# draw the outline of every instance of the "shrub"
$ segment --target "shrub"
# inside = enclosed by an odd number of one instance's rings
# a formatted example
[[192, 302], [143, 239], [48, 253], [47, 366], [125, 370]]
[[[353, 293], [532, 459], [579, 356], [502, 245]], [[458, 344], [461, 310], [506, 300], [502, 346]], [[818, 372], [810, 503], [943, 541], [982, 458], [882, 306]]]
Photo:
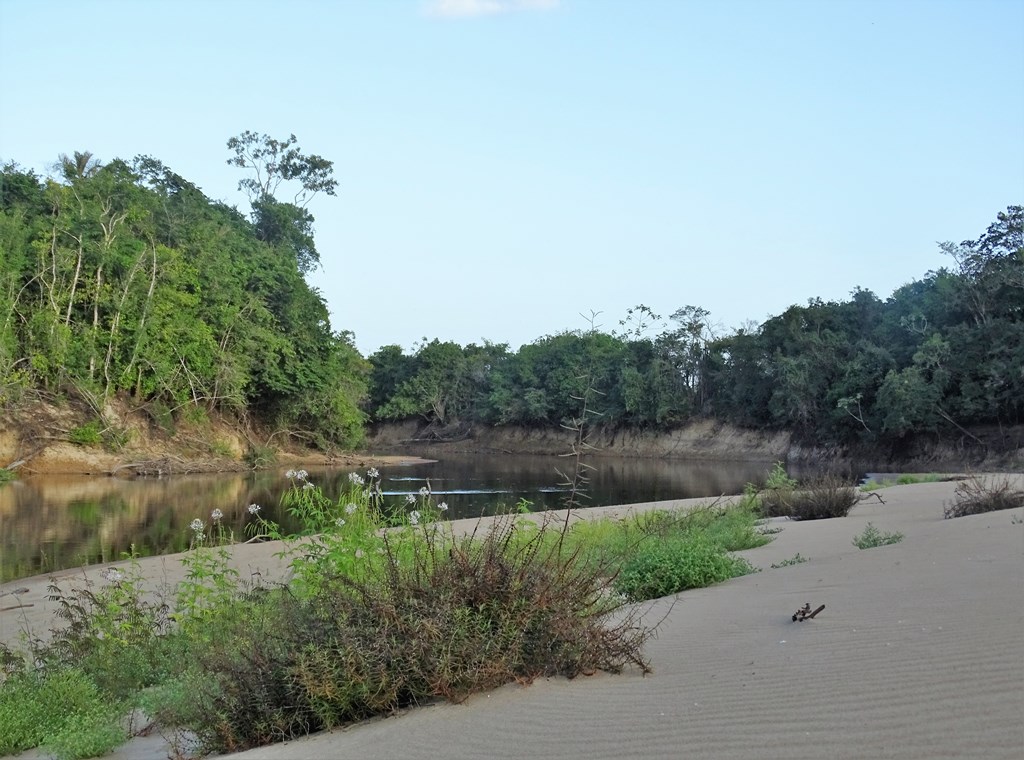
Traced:
[[788, 476], [782, 462], [776, 462], [768, 475], [763, 489], [758, 489], [752, 484], [748, 484], [746, 492], [748, 498], [758, 498], [762, 514], [767, 517], [788, 515], [788, 507], [789, 497], [798, 485], [798, 481]]
[[901, 533], [881, 533], [873, 524], [869, 522], [862, 533], [856, 536], [853, 541], [853, 545], [862, 550], [901, 542], [905, 536]]
[[72, 429], [69, 433], [68, 438], [71, 443], [84, 446], [93, 446], [101, 444], [103, 440], [103, 426], [98, 420], [94, 420]]
[[74, 668], [65, 668], [48, 673], [22, 672], [11, 674], [0, 687], [0, 755], [12, 754], [45, 744], [60, 758], [80, 758], [104, 754], [120, 744], [127, 738], [125, 732], [119, 725], [121, 705], [105, 696], [83, 671]]
[[1014, 487], [1008, 477], [998, 480], [992, 479], [987, 482], [977, 477], [971, 477], [958, 484], [955, 490], [955, 501], [944, 506], [944, 518], [947, 519], [995, 511], [1024, 507], [1024, 491]]
[[699, 588], [752, 572], [753, 568], [745, 560], [728, 555], [722, 548], [707, 537], [697, 534], [680, 540], [648, 542], [638, 547], [637, 552], [624, 565], [614, 582], [614, 589], [633, 602], [667, 596], [691, 588]]
[[[236, 750], [339, 725], [438, 697], [459, 701], [475, 691], [549, 675], [571, 676], [600, 669], [614, 672], [629, 664], [648, 669], [639, 651], [650, 632], [638, 626], [631, 613], [608, 620], [614, 608], [605, 592], [608, 582], [580, 562], [578, 552], [550, 550], [546, 525], [523, 538], [514, 517], [499, 520], [484, 536], [456, 539], [429, 528], [389, 535], [384, 542], [384, 572], [367, 577], [334, 576], [304, 597], [282, 587], [208, 622], [216, 632], [195, 655], [189, 685], [165, 696], [163, 718], [188, 723], [207, 749]], [[179, 695], [185, 690], [193, 696], [184, 707]]]
[[824, 519], [847, 516], [849, 512], [860, 500], [856, 488], [846, 480], [837, 476], [824, 476], [807, 483], [790, 496], [790, 518], [794, 520], [805, 520]]
[[800, 488], [766, 491], [760, 495], [760, 507], [765, 517], [788, 517], [794, 520], [805, 520], [824, 519], [846, 516], [849, 512], [860, 500], [856, 487], [844, 479], [833, 475], [827, 475], [805, 483]]
[[135, 562], [122, 569], [108, 569], [104, 574], [108, 584], [98, 588], [88, 580], [65, 589], [53, 581], [48, 589], [48, 598], [57, 604], [56, 617], [65, 624], [53, 630], [49, 643], [34, 642], [32, 654], [35, 660], [50, 670], [72, 667], [80, 669], [105, 693], [115, 695], [124, 695], [156, 682], [171, 668], [174, 640], [164, 635], [170, 631], [169, 609], [164, 603], [147, 599], [143, 591], [141, 573]]

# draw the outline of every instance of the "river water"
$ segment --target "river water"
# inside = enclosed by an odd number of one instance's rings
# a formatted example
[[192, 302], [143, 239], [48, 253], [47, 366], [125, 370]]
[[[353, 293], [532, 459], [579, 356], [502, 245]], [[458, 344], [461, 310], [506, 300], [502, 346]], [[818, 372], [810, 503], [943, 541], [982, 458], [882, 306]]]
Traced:
[[[133, 547], [142, 556], [171, 553], [187, 549], [190, 521], [198, 517], [208, 522], [212, 509], [222, 509], [225, 524], [243, 538], [248, 504], [260, 504], [264, 516], [294, 530], [278, 505], [288, 483], [284, 467], [254, 473], [173, 476], [159, 479], [126, 479], [88, 476], [29, 476], [0, 486], [0, 582], [82, 565], [118, 560]], [[571, 472], [572, 460], [549, 456], [446, 455], [443, 461], [379, 467], [386, 503], [402, 504], [407, 496], [428, 485], [436, 502], [447, 502], [451, 519], [487, 515], [514, 507], [522, 498], [530, 502], [534, 511], [562, 507], [568, 491], [558, 470]], [[587, 460], [593, 466], [581, 505], [598, 506], [739, 493], [747, 482], [762, 483], [770, 465], [764, 463], [679, 461], [597, 457]], [[309, 478], [333, 500], [345, 491], [352, 468], [309, 468]]]

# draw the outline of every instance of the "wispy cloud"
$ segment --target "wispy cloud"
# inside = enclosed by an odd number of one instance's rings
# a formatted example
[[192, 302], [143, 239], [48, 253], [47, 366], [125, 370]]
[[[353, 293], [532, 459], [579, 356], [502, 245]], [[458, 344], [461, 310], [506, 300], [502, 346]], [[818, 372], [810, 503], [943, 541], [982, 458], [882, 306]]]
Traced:
[[546, 11], [553, 10], [558, 7], [560, 0], [430, 0], [426, 5], [426, 13], [431, 16], [443, 18], [458, 18], [487, 16], [519, 11]]

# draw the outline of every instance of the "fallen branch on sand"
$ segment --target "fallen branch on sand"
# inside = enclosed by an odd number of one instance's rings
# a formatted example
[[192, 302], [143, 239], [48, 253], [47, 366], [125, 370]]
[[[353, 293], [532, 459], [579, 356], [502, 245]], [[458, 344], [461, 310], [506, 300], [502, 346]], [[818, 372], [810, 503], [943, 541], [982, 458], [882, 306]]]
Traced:
[[806, 603], [804, 606], [797, 610], [797, 612], [793, 614], [792, 619], [793, 622], [802, 622], [813, 618], [826, 608], [824, 604], [812, 611], [809, 603]]

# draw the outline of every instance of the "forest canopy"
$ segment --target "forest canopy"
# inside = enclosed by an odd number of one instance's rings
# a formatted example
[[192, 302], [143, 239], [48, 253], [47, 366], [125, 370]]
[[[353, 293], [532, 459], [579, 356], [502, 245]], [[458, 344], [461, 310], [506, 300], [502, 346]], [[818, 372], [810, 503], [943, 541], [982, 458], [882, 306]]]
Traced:
[[[248, 216], [203, 194], [202, 190], [148, 155], [101, 164], [85, 152], [61, 157], [55, 177], [43, 178], [12, 163], [0, 170], [0, 403], [12, 403], [28, 391], [87, 398], [98, 412], [110, 397], [119, 393], [158, 418], [201, 410], [218, 410], [308, 432], [320, 445], [356, 445], [362, 436], [368, 367], [346, 332], [332, 332], [325, 300], [302, 277], [319, 261], [312, 238], [312, 217], [300, 203], [313, 191], [333, 192], [328, 161], [295, 153], [294, 138], [278, 143], [264, 135], [242, 134], [254, 165], [238, 164], [253, 174], [252, 213]], [[295, 203], [277, 200], [272, 194], [282, 180], [297, 180], [304, 186]], [[287, 157], [277, 160], [266, 183], [268, 162], [261, 148], [282, 146]]]
[[704, 308], [686, 305], [664, 319], [641, 304], [608, 332], [595, 326], [539, 338], [515, 351], [501, 343], [461, 344], [426, 338], [410, 352], [389, 344], [364, 360], [348, 332], [332, 330], [325, 300], [304, 278], [320, 264], [308, 202], [316, 193], [335, 194], [332, 162], [301, 151], [294, 136], [282, 141], [247, 131], [228, 141], [229, 163], [245, 172], [239, 184], [251, 202], [248, 214], [207, 197], [200, 189], [151, 156], [100, 163], [88, 153], [61, 156], [52, 176], [43, 178], [10, 162], [0, 172], [0, 408], [36, 394], [86, 398], [101, 415], [105, 401], [116, 394], [159, 419], [211, 410], [255, 419], [274, 427], [298, 431], [322, 448], [358, 446], [367, 421], [418, 419], [436, 429], [465, 424], [546, 428], [576, 424], [584, 397], [600, 426], [664, 430], [704, 418], [748, 428], [790, 430], [806, 441], [821, 444], [895, 445], [915, 434], [948, 432], [971, 437], [973, 427], [1024, 423], [1024, 207], [1010, 206], [976, 239], [938, 244], [949, 264], [899, 288], [885, 299], [857, 287], [846, 301], [809, 300], [755, 326], [722, 334]]
[[897, 445], [910, 435], [947, 432], [969, 436], [976, 425], [1015, 425], [1024, 422], [1024, 209], [1011, 205], [978, 239], [938, 245], [950, 264], [899, 288], [884, 301], [870, 291], [856, 288], [847, 301], [827, 302], [814, 298], [804, 306], [795, 305], [757, 327], [716, 334], [709, 312], [698, 306], [682, 307], [665, 320], [643, 305], [632, 309], [616, 330], [585, 329], [543, 337], [515, 352], [500, 344], [460, 345], [427, 339], [407, 356], [399, 346], [385, 346], [369, 357], [372, 365], [369, 411], [379, 421], [417, 416], [438, 427], [468, 422], [490, 425], [572, 426], [580, 413], [581, 399], [589, 393], [600, 425], [664, 430], [698, 419], [714, 419], [747, 428], [791, 430], [805, 441], [821, 444]]

